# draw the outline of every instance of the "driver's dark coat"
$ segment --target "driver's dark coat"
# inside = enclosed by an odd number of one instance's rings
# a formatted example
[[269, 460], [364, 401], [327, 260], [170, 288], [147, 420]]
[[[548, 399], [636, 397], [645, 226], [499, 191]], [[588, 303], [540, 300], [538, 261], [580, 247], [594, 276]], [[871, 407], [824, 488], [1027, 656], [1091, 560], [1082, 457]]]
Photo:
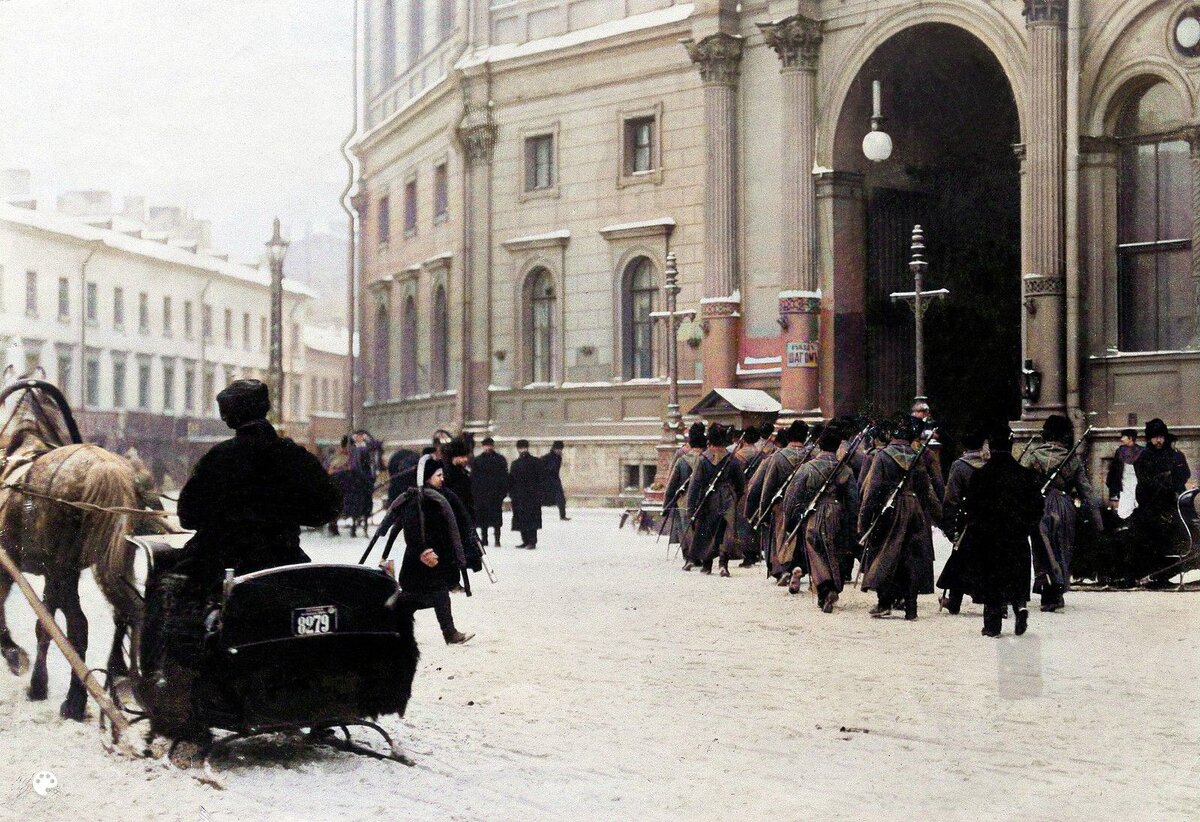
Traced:
[[310, 561], [300, 546], [300, 526], [322, 526], [338, 514], [341, 502], [339, 492], [315, 456], [289, 439], [279, 437], [269, 422], [260, 420], [239, 427], [234, 437], [212, 447], [198, 462], [179, 496], [178, 513], [182, 527], [197, 531], [185, 548], [178, 571], [194, 576], [200, 575], [211, 581], [220, 579], [225, 568], [232, 568], [239, 575], [267, 568]]

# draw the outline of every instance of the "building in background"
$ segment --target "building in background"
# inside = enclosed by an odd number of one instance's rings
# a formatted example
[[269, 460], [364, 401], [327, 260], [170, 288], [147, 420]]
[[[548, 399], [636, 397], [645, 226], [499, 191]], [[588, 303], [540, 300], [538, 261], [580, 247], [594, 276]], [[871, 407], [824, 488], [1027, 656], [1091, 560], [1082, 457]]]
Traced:
[[[230, 435], [218, 416], [214, 395], [230, 381], [243, 377], [263, 378], [268, 367], [269, 275], [265, 268], [235, 263], [209, 252], [207, 225], [176, 208], [146, 208], [141, 200], [127, 197], [123, 209], [115, 210], [107, 192], [77, 192], [59, 197], [59, 211], [40, 210], [21, 198], [21, 173], [10, 172], [7, 179], [11, 203], [0, 205], [0, 353], [17, 375], [41, 368], [48, 379], [61, 387], [76, 412], [85, 437], [120, 452], [133, 445], [160, 479], [169, 473], [176, 485], [186, 478], [193, 461], [212, 443]], [[306, 287], [285, 279], [284, 308], [285, 395], [280, 399], [284, 429], [299, 442], [316, 444], [334, 422], [321, 397], [310, 396], [310, 353], [321, 379], [332, 380], [346, 368], [345, 352], [309, 349], [307, 326], [315, 294]], [[336, 416], [345, 429], [344, 411]]]
[[[779, 397], [787, 415], [824, 416], [854, 410], [882, 413], [907, 406], [913, 392], [912, 315], [888, 295], [912, 288], [908, 249], [915, 223], [925, 229], [929, 286], [951, 292], [927, 317], [927, 390], [939, 417], [961, 427], [986, 408], [1033, 427], [1049, 413], [1069, 413], [1080, 428], [1092, 412], [1102, 438], [1161, 415], [1195, 458], [1199, 427], [1200, 321], [1200, 15], [1193, 3], [1114, 0], [802, 2], [795, 0], [513, 0], [365, 0], [366, 123], [359, 141], [365, 418], [392, 443], [421, 443], [437, 425], [492, 432], [500, 443], [566, 441], [565, 485], [578, 496], [609, 500], [646, 482], [665, 400], [662, 331], [655, 324], [667, 250], [679, 257], [682, 306], [694, 305], [699, 318], [680, 329], [684, 406], [709, 387], [760, 387]], [[887, 153], [876, 136], [866, 157], [863, 138], [875, 128], [891, 136]]]

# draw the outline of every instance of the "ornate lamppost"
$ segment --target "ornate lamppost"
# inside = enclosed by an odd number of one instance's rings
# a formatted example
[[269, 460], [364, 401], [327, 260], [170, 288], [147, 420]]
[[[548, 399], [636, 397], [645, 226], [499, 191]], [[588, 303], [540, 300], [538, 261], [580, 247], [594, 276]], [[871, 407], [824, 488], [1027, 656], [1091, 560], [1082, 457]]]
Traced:
[[283, 347], [283, 264], [288, 242], [281, 237], [279, 217], [275, 217], [273, 227], [273, 236], [266, 244], [268, 261], [271, 273], [270, 341], [268, 375], [268, 383], [271, 394], [271, 421], [276, 424], [282, 422], [282, 412], [284, 384], [282, 351]]
[[889, 295], [893, 302], [903, 301], [909, 305], [915, 316], [915, 391], [916, 399], [925, 400], [924, 381], [924, 339], [923, 326], [924, 314], [932, 302], [949, 296], [949, 291], [943, 288], [931, 291], [923, 290], [924, 275], [928, 268], [928, 263], [925, 258], [925, 247], [922, 227], [918, 224], [913, 227], [911, 248], [912, 256], [909, 265], [914, 281], [914, 290], [910, 292], [893, 292]]

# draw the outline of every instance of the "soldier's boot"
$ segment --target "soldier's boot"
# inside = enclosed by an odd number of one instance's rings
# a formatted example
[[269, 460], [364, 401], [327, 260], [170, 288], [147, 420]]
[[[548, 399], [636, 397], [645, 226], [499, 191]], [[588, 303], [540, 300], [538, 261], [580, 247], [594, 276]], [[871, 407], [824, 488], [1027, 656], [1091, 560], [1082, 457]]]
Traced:
[[906, 600], [904, 604], [904, 609], [905, 613], [904, 618], [907, 621], [913, 621], [918, 618], [917, 607], [917, 597], [914, 595], [910, 595]]
[[1025, 634], [1027, 630], [1029, 613], [1027, 608], [1016, 608], [1015, 628], [1014, 633], [1019, 636]]
[[952, 615], [956, 615], [960, 613], [961, 606], [963, 597], [963, 593], [958, 591], [947, 591], [948, 595], [939, 597], [938, 601], [939, 605], [939, 611], [944, 609]]
[[869, 610], [869, 615], [873, 618], [886, 618], [891, 616], [892, 607], [892, 603], [890, 598], [879, 593], [877, 605]]
[[1004, 606], [985, 605], [984, 614], [984, 624], [981, 632], [982, 636], [995, 638], [1000, 636], [1002, 628], [1002, 623], [1001, 608]]
[[448, 633], [444, 635], [446, 645], [463, 644], [473, 638], [474, 634], [466, 634], [457, 630], [452, 633]]
[[788, 593], [794, 595], [799, 593], [801, 589], [801, 584], [804, 574], [803, 569], [798, 567], [792, 570], [788, 584]]
[[839, 598], [839, 594], [835, 591], [829, 591], [822, 604], [822, 611], [827, 614], [832, 613], [834, 605], [835, 605]]

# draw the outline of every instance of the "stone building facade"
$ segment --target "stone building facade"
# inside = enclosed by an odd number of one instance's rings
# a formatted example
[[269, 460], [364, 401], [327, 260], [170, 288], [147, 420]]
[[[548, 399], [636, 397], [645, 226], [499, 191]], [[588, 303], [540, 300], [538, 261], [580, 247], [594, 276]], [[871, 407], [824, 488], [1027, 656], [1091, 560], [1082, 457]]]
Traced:
[[[492, 433], [500, 442], [566, 440], [568, 488], [604, 500], [636, 489], [653, 460], [665, 400], [661, 285], [668, 250], [679, 262], [682, 303], [698, 315], [678, 329], [684, 406], [714, 386], [757, 387], [778, 395], [786, 414], [811, 416], [905, 408], [913, 393], [912, 316], [888, 295], [913, 288], [908, 263], [913, 225], [923, 226], [930, 286], [951, 292], [926, 318], [928, 394], [949, 425], [999, 411], [1029, 427], [1053, 411], [1096, 425], [1101, 440], [1160, 415], [1195, 449], [1200, 430], [1200, 169], [1200, 12], [1193, 3], [1110, 0], [929, 0], [925, 2], [589, 0], [365, 0], [366, 123], [355, 149], [363, 165], [359, 195], [366, 420], [391, 443], [419, 443], [439, 424]], [[891, 136], [890, 157], [868, 161], [862, 140], [874, 126]]]

